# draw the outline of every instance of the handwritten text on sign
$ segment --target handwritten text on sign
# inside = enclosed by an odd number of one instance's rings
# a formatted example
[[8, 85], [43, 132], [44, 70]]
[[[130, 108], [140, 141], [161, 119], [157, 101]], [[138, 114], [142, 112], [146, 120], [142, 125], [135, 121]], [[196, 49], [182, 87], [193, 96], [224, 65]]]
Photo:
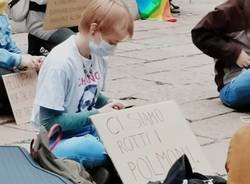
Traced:
[[57, 28], [68, 27], [77, 26], [80, 20], [81, 16], [82, 13], [87, 5], [91, 0], [49, 0], [47, 4], [44, 26], [45, 29], [53, 29]]
[[151, 180], [163, 180], [173, 163], [184, 153], [188, 156], [193, 167], [203, 173], [211, 173], [210, 167], [203, 155], [201, 149], [187, 123], [179, 111], [177, 105], [171, 101], [170, 102], [166, 102], [142, 107], [109, 113], [96, 115], [91, 118], [104, 144], [106, 149], [112, 160], [122, 180], [125, 184], [137, 183], [144, 184]]
[[5, 75], [3, 77], [4, 82], [12, 109], [15, 119], [16, 123], [19, 124], [26, 123], [30, 121], [32, 109], [36, 86], [37, 80], [37, 75], [36, 71], [28, 71], [26, 72], [15, 73], [11, 74]]

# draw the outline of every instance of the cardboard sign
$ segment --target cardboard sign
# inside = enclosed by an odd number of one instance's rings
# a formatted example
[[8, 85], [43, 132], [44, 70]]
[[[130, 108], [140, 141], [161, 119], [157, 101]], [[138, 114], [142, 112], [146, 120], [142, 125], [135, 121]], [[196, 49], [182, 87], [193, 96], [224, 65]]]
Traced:
[[90, 0], [48, 0], [47, 3], [46, 13], [44, 23], [44, 28], [45, 30], [58, 28], [67, 27], [77, 26], [80, 20], [82, 12], [87, 5]]
[[17, 125], [18, 124], [26, 123], [30, 121], [35, 94], [37, 79], [37, 75], [36, 71], [26, 71], [24, 72], [16, 73], [5, 75], [4, 74], [3, 79], [8, 96]]
[[211, 168], [203, 154], [200, 146], [197, 141], [188, 124], [174, 101], [167, 102], [129, 109], [92, 116], [91, 119], [95, 126], [105, 147], [108, 154], [111, 158], [124, 184], [144, 184], [150, 181], [164, 180], [172, 164], [184, 153], [188, 156], [192, 165], [194, 170], [198, 171], [204, 174], [211, 174], [212, 172]]

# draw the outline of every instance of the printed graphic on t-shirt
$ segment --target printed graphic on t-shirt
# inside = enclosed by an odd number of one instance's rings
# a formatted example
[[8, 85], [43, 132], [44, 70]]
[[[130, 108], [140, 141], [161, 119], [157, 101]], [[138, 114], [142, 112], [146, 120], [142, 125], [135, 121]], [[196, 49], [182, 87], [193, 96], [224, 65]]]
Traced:
[[97, 85], [89, 85], [85, 87], [83, 94], [80, 99], [78, 106], [78, 108], [77, 112], [88, 111], [92, 110], [92, 106], [93, 107], [95, 103], [95, 99], [97, 94]]
[[94, 82], [96, 82], [100, 80], [101, 80], [101, 76], [100, 76], [99, 72], [95, 72], [92, 74], [93, 73], [89, 74], [88, 74], [87, 78], [86, 76], [79, 78], [79, 83], [78, 85], [79, 87], [85, 85], [83, 86], [90, 84]]

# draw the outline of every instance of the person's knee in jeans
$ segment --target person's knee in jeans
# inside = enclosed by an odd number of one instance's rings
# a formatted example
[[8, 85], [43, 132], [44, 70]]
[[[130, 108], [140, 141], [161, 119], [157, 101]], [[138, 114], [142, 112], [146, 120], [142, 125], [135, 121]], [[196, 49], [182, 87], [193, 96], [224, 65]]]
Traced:
[[67, 139], [61, 140], [52, 152], [58, 157], [64, 159], [71, 159], [76, 161], [80, 163], [85, 167], [87, 168], [91, 168], [103, 165], [106, 162], [107, 156], [105, 149], [103, 145], [99, 140], [99, 139], [94, 136], [87, 134], [87, 135], [79, 137], [74, 137]]
[[231, 107], [238, 109], [244, 108], [249, 106], [250, 104], [250, 79], [249, 81], [250, 75], [250, 70], [248, 69], [244, 69], [238, 76], [229, 83], [222, 88], [220, 92], [220, 97], [223, 103], [228, 106]]

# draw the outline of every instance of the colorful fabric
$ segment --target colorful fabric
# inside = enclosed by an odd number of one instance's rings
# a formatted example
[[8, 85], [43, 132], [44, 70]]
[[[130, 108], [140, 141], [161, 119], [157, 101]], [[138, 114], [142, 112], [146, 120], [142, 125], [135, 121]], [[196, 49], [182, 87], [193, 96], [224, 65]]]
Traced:
[[11, 37], [11, 33], [9, 27], [8, 19], [7, 16], [3, 15], [0, 15], [0, 67], [7, 69], [11, 69], [15, 66], [18, 66], [21, 62], [21, 52], [17, 47], [15, 43], [12, 39]]

